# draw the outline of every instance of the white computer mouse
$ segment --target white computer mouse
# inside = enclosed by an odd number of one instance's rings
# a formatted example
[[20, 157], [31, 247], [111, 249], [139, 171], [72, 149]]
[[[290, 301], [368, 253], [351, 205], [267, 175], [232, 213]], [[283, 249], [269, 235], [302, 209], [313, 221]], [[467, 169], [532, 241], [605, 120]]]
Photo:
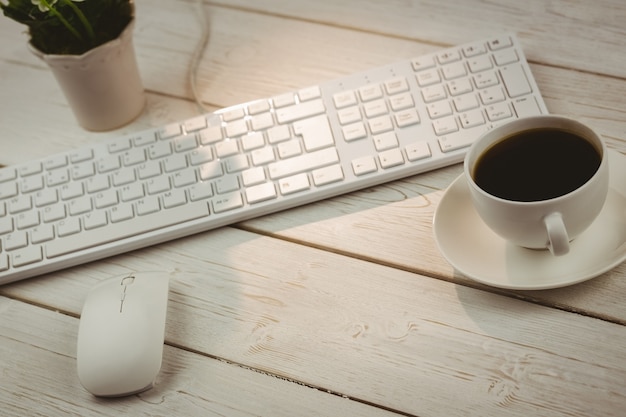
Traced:
[[107, 279], [96, 285], [88, 294], [84, 304], [80, 320], [77, 345], [77, 366], [79, 380], [88, 391], [97, 396], [123, 396], [137, 393], [151, 388], [161, 366], [165, 331], [165, 326], [169, 287], [169, 277], [166, 273], [152, 272], [139, 272]]

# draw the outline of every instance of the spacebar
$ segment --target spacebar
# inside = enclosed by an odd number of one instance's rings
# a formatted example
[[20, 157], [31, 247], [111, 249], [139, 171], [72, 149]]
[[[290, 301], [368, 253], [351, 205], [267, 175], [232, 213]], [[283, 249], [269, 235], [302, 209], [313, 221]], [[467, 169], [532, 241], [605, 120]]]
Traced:
[[199, 202], [162, 210], [158, 212], [135, 217], [131, 219], [94, 229], [88, 230], [52, 241], [46, 247], [47, 258], [52, 258], [95, 247], [122, 239], [131, 237], [207, 216], [209, 212], [207, 202]]

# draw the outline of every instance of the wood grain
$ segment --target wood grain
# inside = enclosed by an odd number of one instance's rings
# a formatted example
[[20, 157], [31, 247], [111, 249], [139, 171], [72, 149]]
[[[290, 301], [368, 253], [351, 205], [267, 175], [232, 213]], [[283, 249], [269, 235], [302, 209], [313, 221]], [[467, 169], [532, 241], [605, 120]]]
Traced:
[[[168, 270], [172, 277], [166, 343], [220, 359], [359, 400], [373, 402], [387, 408], [417, 415], [466, 415], [468, 408], [480, 415], [497, 415], [506, 409], [507, 415], [584, 415], [594, 410], [603, 415], [615, 415], [626, 399], [616, 388], [626, 381], [626, 330], [624, 326], [572, 314], [402, 271], [228, 228], [219, 230], [102, 261], [74, 273], [21, 282], [1, 288], [3, 294], [77, 315], [85, 293], [101, 278], [134, 270]], [[451, 402], [450, 393], [465, 393]]]
[[[476, 284], [455, 271], [441, 256], [432, 237], [432, 217], [446, 187], [462, 172], [460, 164], [202, 234], [0, 287], [0, 409], [3, 415], [223, 415], [604, 416], [621, 416], [626, 406], [626, 310], [622, 295], [626, 289], [626, 263], [586, 283], [549, 291], [502, 291]], [[506, 31], [517, 31], [549, 111], [574, 117], [594, 127], [612, 148], [626, 154], [626, 55], [624, 51], [626, 4], [622, 0], [486, 1], [481, 0], [395, 1], [214, 0], [203, 2], [210, 36], [196, 76], [202, 102], [211, 110], [277, 94]], [[201, 112], [191, 93], [189, 70], [203, 24], [197, 0], [136, 0], [138, 14], [134, 41], [148, 102], [144, 115], [128, 126], [106, 133], [87, 133], [79, 127], [49, 70], [28, 51], [22, 27], [0, 17], [0, 164], [13, 165], [83, 145], [192, 117]], [[163, 367], [153, 391], [114, 401], [96, 400], [81, 387], [74, 373], [77, 324], [85, 294], [98, 281], [134, 270], [165, 270], [172, 276]]]

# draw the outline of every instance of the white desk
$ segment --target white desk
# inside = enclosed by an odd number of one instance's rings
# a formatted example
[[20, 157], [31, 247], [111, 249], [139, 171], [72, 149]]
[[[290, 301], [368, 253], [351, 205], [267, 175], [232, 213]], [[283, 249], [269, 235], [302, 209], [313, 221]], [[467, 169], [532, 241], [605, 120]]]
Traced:
[[[0, 287], [0, 415], [157, 415], [372, 416], [623, 416], [626, 409], [626, 263], [586, 283], [560, 289], [539, 291], [507, 291], [479, 285], [453, 269], [438, 252], [432, 233], [432, 216], [447, 186], [462, 172], [459, 165], [161, 245]], [[206, 3], [211, 35], [198, 74], [198, 87], [205, 104], [213, 109], [286, 92], [337, 77], [507, 31], [517, 32], [550, 112], [572, 116], [592, 126], [604, 136], [611, 148], [626, 154], [626, 4], [621, 0], [578, 1], [509, 0], [496, 2], [440, 0], [434, 2], [215, 0]], [[141, 118], [115, 132], [89, 133], [78, 127], [50, 71], [27, 50], [22, 27], [5, 18], [0, 19], [0, 164], [9, 165], [89, 143], [194, 116], [199, 112], [192, 98], [187, 71], [202, 28], [194, 2], [179, 0], [137, 0], [136, 51], [149, 102]], [[83, 389], [76, 376], [76, 335], [85, 293], [100, 280], [130, 271], [155, 269], [172, 272], [164, 361], [154, 389], [139, 395], [113, 400], [96, 399]]]

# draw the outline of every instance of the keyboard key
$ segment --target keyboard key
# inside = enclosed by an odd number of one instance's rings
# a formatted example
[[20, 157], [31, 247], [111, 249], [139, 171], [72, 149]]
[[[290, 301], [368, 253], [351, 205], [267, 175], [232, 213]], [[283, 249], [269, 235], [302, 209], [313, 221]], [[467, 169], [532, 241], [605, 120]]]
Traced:
[[170, 191], [163, 194], [163, 208], [168, 209], [182, 205], [184, 205], [187, 201], [186, 195], [184, 190], [176, 189]]
[[398, 147], [399, 143], [395, 132], [387, 132], [387, 133], [376, 135], [373, 138], [374, 144], [377, 151], [381, 151], [389, 149]]
[[265, 145], [264, 137], [262, 133], [251, 133], [253, 134], [246, 135], [241, 138], [241, 143], [244, 151], [248, 151], [259, 148]]
[[282, 179], [278, 181], [280, 193], [283, 195], [287, 195], [301, 191], [306, 190], [310, 188], [310, 183], [307, 174], [303, 173], [287, 177]]
[[258, 184], [266, 181], [265, 170], [261, 167], [255, 167], [246, 170], [242, 172], [242, 181], [244, 186], [249, 186]]
[[361, 88], [357, 91], [361, 100], [365, 102], [380, 98], [384, 95], [379, 84], [375, 84], [371, 85], [369, 84]]
[[28, 211], [24, 213], [20, 213], [17, 217], [17, 229], [20, 230], [26, 229], [37, 226], [39, 223], [39, 211]]
[[344, 179], [343, 172], [340, 165], [332, 165], [332, 166], [321, 168], [313, 171], [312, 173], [313, 181], [316, 186], [321, 186], [343, 180]]
[[298, 92], [298, 96], [301, 102], [302, 101], [307, 101], [312, 99], [321, 97], [321, 91], [319, 87], [317, 86], [313, 86], [301, 90]]
[[415, 142], [408, 145], [405, 149], [406, 154], [408, 160], [412, 162], [432, 156], [429, 146], [427, 142]]
[[46, 170], [50, 170], [62, 167], [67, 165], [68, 161], [66, 155], [57, 155], [59, 156], [52, 157], [47, 159], [44, 163], [44, 167]]
[[118, 205], [111, 208], [109, 212], [110, 219], [112, 223], [116, 223], [125, 221], [134, 218], [134, 210], [132, 204], [128, 203], [124, 203]]
[[266, 112], [253, 116], [251, 120], [251, 124], [252, 130], [263, 130], [273, 126], [274, 124], [274, 120], [271, 112]]
[[460, 53], [458, 51], [454, 50], [447, 50], [445, 51], [437, 54], [437, 59], [439, 63], [443, 65], [448, 63], [457, 61], [461, 59]]
[[63, 237], [71, 235], [78, 234], [81, 230], [80, 222], [79, 218], [69, 217], [60, 221], [57, 225], [57, 233], [59, 237]]
[[512, 42], [509, 36], [502, 36], [500, 37], [495, 38], [488, 42], [489, 48], [493, 51], [499, 50], [508, 47], [512, 45]]
[[40, 173], [43, 171], [42, 163], [39, 162], [31, 164], [23, 165], [18, 168], [19, 175], [23, 177]]
[[539, 114], [540, 110], [536, 101], [533, 97], [524, 97], [526, 98], [521, 98], [514, 101], [513, 104], [518, 117], [520, 118], [534, 115]]
[[263, 147], [265, 148], [260, 148], [255, 150], [251, 152], [252, 163], [256, 166], [264, 165], [269, 163], [275, 161], [276, 159], [273, 148], [267, 147]]
[[130, 138], [123, 138], [114, 141], [108, 144], [108, 149], [110, 153], [115, 153], [123, 151], [130, 149], [132, 145], [131, 140]]
[[245, 115], [245, 111], [243, 108], [239, 107], [240, 108], [236, 108], [224, 111], [221, 113], [222, 117], [222, 118], [225, 122], [229, 122], [235, 120], [242, 119]]
[[217, 194], [224, 194], [240, 189], [239, 181], [237, 176], [224, 176], [217, 179], [215, 183], [216, 187]]
[[18, 187], [16, 183], [3, 183], [5, 184], [0, 184], [0, 199], [5, 199], [16, 196], [18, 193]]
[[393, 124], [389, 116], [385, 115], [386, 116], [380, 116], [369, 120], [368, 125], [372, 134], [376, 134], [386, 132], [384, 131], [389, 131], [393, 129]]
[[178, 123], [174, 123], [162, 127], [157, 130], [157, 136], [161, 139], [167, 139], [172, 137], [177, 136], [183, 133], [181, 127]]
[[213, 196], [212, 187], [210, 183], [199, 183], [189, 188], [189, 197], [191, 201], [197, 201], [206, 199]]
[[202, 145], [207, 145], [212, 144], [222, 140], [223, 138], [222, 130], [220, 126], [212, 126], [202, 130], [197, 134]]
[[282, 141], [287, 140], [291, 138], [291, 133], [288, 125], [284, 125], [280, 126], [276, 126], [266, 131], [269, 143], [273, 144]]
[[411, 95], [407, 93], [407, 94], [396, 95], [396, 96], [390, 98], [389, 101], [391, 109], [394, 111], [402, 110], [407, 108], [414, 107], [415, 105], [414, 101]]
[[470, 58], [477, 55], [484, 54], [487, 52], [485, 45], [481, 44], [474, 44], [463, 48], [463, 52], [466, 57]]
[[419, 115], [415, 109], [409, 109], [397, 113], [393, 116], [399, 128], [405, 127], [419, 123], [420, 121]]
[[73, 216], [92, 211], [92, 202], [90, 198], [79, 198], [73, 200], [68, 204], [69, 214]]
[[41, 207], [58, 202], [58, 195], [56, 189], [47, 189], [36, 193], [34, 200], [36, 207]]
[[288, 176], [339, 162], [339, 158], [336, 149], [332, 148], [325, 148], [327, 149], [320, 150], [285, 160], [272, 163], [268, 165], [268, 170], [270, 178], [275, 179], [279, 179]]
[[452, 108], [448, 101], [440, 101], [438, 102], [432, 103], [427, 106], [427, 110], [429, 115], [431, 119], [435, 119], [450, 115], [453, 113]]
[[235, 140], [226, 140], [216, 144], [215, 148], [216, 152], [218, 158], [223, 158], [238, 154], [239, 153], [238, 142]]
[[498, 77], [494, 71], [485, 71], [474, 76], [473, 79], [475, 84], [478, 89], [483, 89], [495, 85], [499, 83]]
[[85, 230], [90, 230], [107, 225], [107, 217], [105, 212], [99, 211], [94, 212], [85, 214], [83, 217], [83, 223]]
[[532, 90], [527, 80], [524, 70], [520, 65], [512, 65], [501, 68], [500, 72], [504, 83], [510, 97], [514, 98], [531, 93]]
[[[71, 170], [72, 179], [78, 180], [94, 176], [96, 172], [94, 164], [91, 162], [85, 162], [74, 165]], [[125, 165], [130, 165], [129, 163]]]
[[457, 96], [473, 91], [473, 88], [471, 83], [468, 79], [464, 78], [462, 79], [454, 80], [448, 83], [448, 89], [451, 96]]
[[158, 212], [139, 217], [137, 221], [112, 224], [105, 228], [100, 228], [93, 230], [86, 230], [79, 234], [72, 235], [64, 239], [60, 239], [49, 242], [46, 246], [46, 252], [47, 258], [53, 258], [80, 250], [85, 249], [135, 236], [141, 233], [145, 233], [161, 229], [188, 221], [206, 217], [209, 213], [206, 203], [201, 202], [199, 203], [192, 203], [167, 210], [163, 210]]
[[236, 192], [222, 195], [212, 201], [213, 211], [218, 214], [224, 212], [236, 209], [243, 207], [243, 200], [240, 192]]
[[512, 117], [513, 115], [509, 106], [507, 103], [499, 103], [486, 108], [487, 113], [487, 117], [492, 121], [497, 121]]
[[355, 122], [361, 119], [361, 115], [360, 110], [358, 106], [351, 106], [353, 107], [346, 108], [338, 111], [337, 115], [339, 119], [340, 125], [344, 125]]
[[273, 98], [272, 101], [274, 105], [275, 108], [279, 108], [284, 107], [295, 104], [295, 95], [292, 93], [285, 93], [287, 94], [280, 95]]
[[485, 123], [485, 119], [481, 110], [474, 110], [470, 111], [460, 114], [460, 121], [463, 128], [471, 128]]
[[32, 209], [32, 200], [30, 196], [20, 195], [10, 200], [8, 206], [8, 210], [10, 214], [15, 214], [20, 213], [24, 211]]
[[266, 100], [259, 100], [248, 105], [248, 111], [250, 115], [253, 115], [268, 111], [271, 109], [270, 103]]
[[0, 183], [15, 179], [17, 178], [17, 171], [14, 169], [5, 167], [5, 168], [0, 169]]
[[499, 86], [493, 86], [495, 87], [490, 87], [483, 90], [480, 93], [481, 102], [486, 105], [491, 104], [498, 102], [505, 101], [506, 97], [501, 87]]
[[434, 58], [432, 56], [428, 56], [426, 57], [421, 57], [415, 58], [411, 60], [411, 64], [414, 71], [420, 71], [431, 68], [435, 66]]
[[272, 182], [268, 182], [261, 184], [257, 185], [247, 188], [245, 192], [247, 201], [252, 204], [272, 199], [277, 197], [276, 189]]
[[0, 271], [5, 271], [9, 269], [9, 265], [8, 256], [6, 255], [0, 254]]
[[518, 61], [519, 59], [517, 53], [514, 49], [507, 49], [494, 53], [493, 57], [496, 64], [500, 66], [510, 64]]
[[409, 89], [406, 78], [402, 77], [398, 77], [385, 81], [384, 85], [386, 92], [390, 95], [394, 95], [399, 93], [408, 91]]
[[0, 235], [2, 235], [13, 231], [13, 221], [12, 217], [0, 217]]
[[443, 136], [438, 139], [438, 141], [441, 151], [445, 153], [451, 152], [460, 149], [468, 147], [473, 143], [474, 139], [473, 135], [452, 135], [448, 136]]
[[367, 103], [363, 106], [364, 112], [366, 117], [370, 118], [384, 114], [386, 114], [388, 111], [385, 100], [380, 99]]
[[100, 209], [112, 206], [118, 204], [119, 201], [117, 192], [114, 190], [104, 190], [104, 191], [97, 193], [94, 198], [94, 203], [96, 208]]
[[333, 101], [337, 109], [339, 109], [357, 104], [357, 99], [355, 93], [352, 91], [343, 91], [345, 92], [336, 93], [333, 97]]
[[135, 204], [135, 211], [138, 216], [145, 216], [145, 215], [157, 212], [161, 210], [161, 206], [160, 199], [155, 196], [149, 196], [138, 200]]
[[433, 121], [433, 127], [437, 136], [441, 135], [448, 134], [458, 131], [458, 126], [456, 120], [453, 116]]
[[477, 73], [485, 70], [493, 68], [492, 62], [489, 56], [484, 55], [482, 56], [477, 56], [469, 60], [468, 63], [469, 70], [473, 73]]
[[246, 120], [237, 120], [227, 124], [225, 129], [227, 137], [233, 138], [238, 137], [243, 135], [249, 131], [248, 126]]
[[3, 242], [3, 248], [7, 251], [11, 251], [17, 249], [26, 247], [28, 244], [27, 232], [15, 232], [4, 236], [2, 240]]
[[31, 238], [31, 242], [37, 244], [45, 242], [54, 239], [54, 230], [52, 225], [40, 225], [35, 228], [31, 230], [30, 234]]
[[423, 87], [434, 84], [439, 83], [441, 80], [439, 73], [436, 68], [431, 69], [423, 71], [416, 74], [416, 78], [419, 85]]
[[421, 92], [424, 102], [429, 103], [440, 100], [445, 99], [447, 95], [443, 85], [438, 84], [430, 87], [424, 87]]
[[186, 120], [183, 125], [185, 132], [193, 132], [207, 127], [207, 122], [206, 117], [202, 115], [203, 116], [198, 116], [194, 118]]
[[22, 193], [29, 193], [40, 190], [44, 187], [44, 182], [42, 177], [38, 176], [32, 176], [24, 178], [21, 182], [20, 187]]
[[42, 250], [39, 246], [34, 246], [19, 250], [19, 251], [12, 254], [12, 259], [14, 267], [19, 267], [23, 266], [43, 260]]
[[305, 149], [310, 152], [333, 145], [334, 143], [334, 138], [328, 120], [328, 116], [320, 116], [294, 123], [294, 133], [298, 135], [302, 135]]
[[276, 116], [278, 123], [284, 124], [308, 117], [321, 114], [325, 112], [325, 107], [321, 99], [304, 102], [299, 104], [282, 108], [276, 110]]
[[62, 219], [66, 217], [66, 210], [64, 205], [52, 205], [44, 208], [43, 213], [43, 221], [47, 223], [57, 221]]
[[363, 138], [367, 136], [367, 131], [366, 133], [365, 125], [361, 122], [357, 122], [343, 127], [342, 130], [344, 140], [348, 142]]
[[390, 149], [379, 154], [379, 158], [380, 164], [382, 168], [387, 169], [404, 163], [404, 159], [400, 150], [398, 149]]
[[351, 164], [354, 174], [358, 176], [378, 171], [377, 170], [377, 166], [375, 160], [372, 156], [366, 156], [353, 160]]
[[453, 63], [455, 64], [450, 64], [443, 67], [442, 70], [443, 75], [446, 80], [450, 80], [464, 76], [467, 72], [464, 63]]

